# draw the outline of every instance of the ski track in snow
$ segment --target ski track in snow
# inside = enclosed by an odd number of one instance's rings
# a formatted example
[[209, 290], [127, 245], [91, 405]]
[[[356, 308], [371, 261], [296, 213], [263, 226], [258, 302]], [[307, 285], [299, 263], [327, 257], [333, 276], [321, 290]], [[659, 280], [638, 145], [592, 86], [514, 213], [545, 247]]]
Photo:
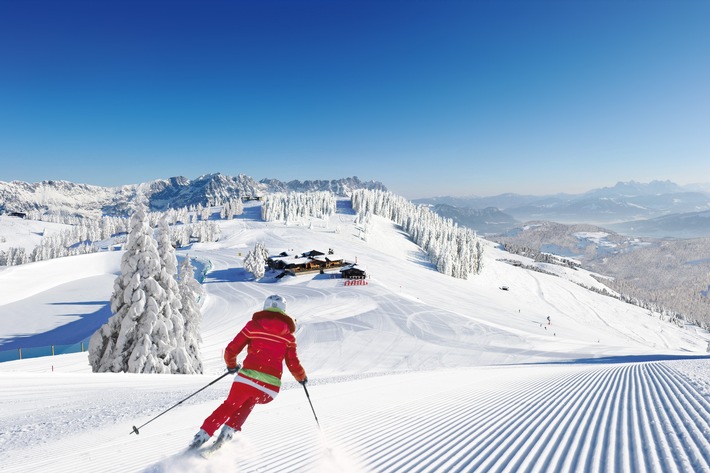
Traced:
[[[572, 472], [690, 472], [710, 471], [710, 403], [679, 374], [664, 363], [636, 363], [623, 365], [572, 369], [569, 375], [507, 383], [502, 390], [479, 390], [474, 380], [462, 388], [452, 385], [450, 390], [412, 399], [393, 409], [377, 409], [361, 415], [355, 425], [348, 425], [341, 433], [347, 440], [351, 456], [366, 459], [364, 471], [391, 472]], [[282, 453], [277, 451], [241, 465], [239, 471], [310, 471], [307, 458], [289, 465], [281, 463]], [[417, 414], [428, 410], [430, 415], [422, 419]], [[629, 449], [615, 448], [623, 443], [628, 443]]]
[[[208, 402], [183, 408], [185, 428], [165, 433], [159, 423], [141, 433], [142, 450], [136, 451], [136, 436], [130, 435], [130, 419], [115, 419], [111, 429], [102, 429], [96, 419], [87, 419], [87, 425], [72, 426], [88, 444], [79, 451], [68, 451], [61, 442], [49, 442], [41, 448], [43, 455], [38, 458], [23, 451], [17, 442], [0, 442], [2, 472], [48, 471], [71, 472], [90, 467], [91, 471], [151, 472], [226, 471], [249, 472], [594, 472], [710, 472], [710, 397], [673, 366], [674, 361], [600, 365], [538, 365], [478, 368], [397, 374], [348, 381], [323, 379], [308, 385], [323, 430], [321, 437], [298, 386], [290, 386], [274, 403], [258, 407], [253, 415], [260, 419], [247, 423], [235, 441], [207, 459], [180, 454], [196, 429], [196, 422], [220, 403], [219, 395], [211, 395]], [[124, 451], [126, 458], [120, 466], [102, 461], [104, 449]], [[146, 402], [155, 408], [164, 393], [145, 391]], [[110, 404], [97, 414], [95, 403], [82, 407], [96, 416], [109, 416]], [[40, 410], [30, 420], [42, 425]], [[360, 391], [354, 403], [352, 390]]]

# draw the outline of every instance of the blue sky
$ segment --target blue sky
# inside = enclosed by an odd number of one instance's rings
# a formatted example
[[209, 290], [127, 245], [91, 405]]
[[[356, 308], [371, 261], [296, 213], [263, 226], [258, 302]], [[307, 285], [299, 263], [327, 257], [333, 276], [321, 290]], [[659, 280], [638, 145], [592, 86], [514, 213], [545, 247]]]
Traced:
[[353, 176], [382, 181], [391, 191], [408, 198], [442, 195], [491, 195], [507, 192], [534, 194], [584, 191], [629, 180], [669, 179], [680, 184], [710, 182], [710, 2], [700, 1], [336, 1], [74, 1], [0, 1], [0, 181], [56, 179], [113, 187], [181, 175], [192, 179], [210, 172], [285, 180], [330, 179]]

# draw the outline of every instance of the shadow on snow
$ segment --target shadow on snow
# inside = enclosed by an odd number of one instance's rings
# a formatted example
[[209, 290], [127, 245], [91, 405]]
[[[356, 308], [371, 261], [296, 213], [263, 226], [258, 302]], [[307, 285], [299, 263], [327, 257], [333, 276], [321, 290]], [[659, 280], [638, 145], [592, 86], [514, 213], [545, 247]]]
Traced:
[[83, 302], [57, 302], [50, 305], [65, 306], [101, 306], [98, 310], [92, 313], [76, 314], [63, 314], [56, 317], [79, 317], [78, 319], [45, 332], [26, 336], [20, 335], [3, 339], [0, 343], [0, 350], [14, 350], [20, 348], [33, 348], [57, 345], [66, 345], [78, 343], [88, 338], [105, 323], [112, 314], [109, 301], [87, 301]]
[[210, 284], [228, 282], [238, 282], [247, 281], [253, 279], [253, 274], [240, 267], [231, 267], [225, 269], [217, 270], [213, 270], [209, 272], [205, 281], [205, 284]]
[[612, 356], [589, 358], [583, 358], [567, 360], [527, 363], [520, 363], [524, 365], [568, 364], [617, 364], [645, 362], [664, 361], [710, 359], [710, 354], [706, 355], [690, 354], [686, 355], [678, 354], [648, 354], [646, 355], [628, 355]]

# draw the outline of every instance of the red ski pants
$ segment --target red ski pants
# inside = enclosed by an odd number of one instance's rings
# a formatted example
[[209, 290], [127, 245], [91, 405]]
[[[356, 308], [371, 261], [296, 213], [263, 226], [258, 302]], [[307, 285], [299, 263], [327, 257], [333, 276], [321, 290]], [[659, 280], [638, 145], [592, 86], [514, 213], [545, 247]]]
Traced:
[[237, 430], [241, 430], [241, 427], [253, 409], [256, 404], [265, 404], [273, 400], [272, 396], [263, 392], [256, 388], [246, 384], [238, 382], [234, 382], [227, 398], [203, 423], [201, 428], [211, 436], [219, 429], [221, 425], [225, 424]]

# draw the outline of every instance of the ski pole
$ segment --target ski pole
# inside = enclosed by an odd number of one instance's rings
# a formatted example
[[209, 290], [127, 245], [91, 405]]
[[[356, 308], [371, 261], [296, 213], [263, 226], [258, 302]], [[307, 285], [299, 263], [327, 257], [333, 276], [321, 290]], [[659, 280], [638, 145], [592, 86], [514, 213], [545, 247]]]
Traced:
[[316, 414], [312, 403], [307, 389], [304, 381], [303, 383], [301, 383], [303, 387], [309, 403], [313, 413], [314, 417], [320, 431], [320, 425]]
[[220, 380], [226, 376], [231, 372], [227, 371], [216, 379], [200, 389], [189, 396], [183, 399], [176, 404], [167, 409], [145, 423], [139, 427], [133, 426], [133, 430], [129, 434], [129, 435], [134, 433], [138, 435], [140, 433], [139, 429], [143, 427], [182, 403], [205, 389]]

